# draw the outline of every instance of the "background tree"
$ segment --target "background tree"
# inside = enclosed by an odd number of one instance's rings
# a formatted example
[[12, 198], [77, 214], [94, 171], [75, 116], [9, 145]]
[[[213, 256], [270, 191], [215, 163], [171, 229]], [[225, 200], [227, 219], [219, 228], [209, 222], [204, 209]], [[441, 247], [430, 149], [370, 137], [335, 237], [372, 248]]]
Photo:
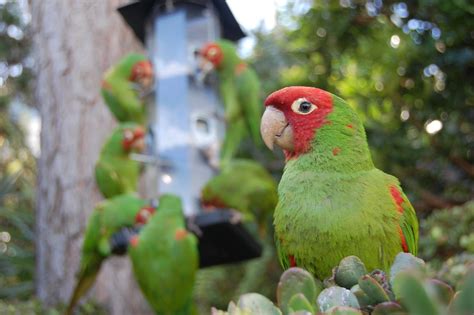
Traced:
[[[36, 60], [36, 83], [35, 94], [42, 118], [41, 156], [38, 162], [38, 180], [36, 228], [37, 267], [36, 272], [37, 296], [49, 306], [69, 299], [78, 265], [84, 228], [88, 217], [96, 202], [100, 200], [93, 176], [94, 165], [105, 138], [112, 130], [113, 120], [99, 93], [103, 72], [126, 53], [140, 49], [132, 34], [115, 10], [120, 5], [126, 2], [118, 0], [98, 1], [93, 0], [75, 1], [50, 0], [32, 2], [34, 41], [34, 56]], [[148, 314], [148, 307], [132, 278], [128, 260], [116, 258], [105, 264], [97, 283], [94, 297], [105, 306], [111, 314]]]
[[28, 297], [33, 293], [34, 257], [34, 248], [33, 244], [34, 234], [34, 215], [33, 208], [35, 176], [35, 162], [30, 150], [26, 144], [28, 132], [25, 128], [24, 119], [29, 113], [28, 105], [31, 105], [30, 85], [32, 60], [28, 57], [30, 42], [28, 29], [29, 17], [17, 1], [3, 1], [0, 5], [0, 298], [23, 298]]
[[364, 120], [370, 144], [377, 166], [401, 179], [402, 183], [419, 213], [464, 203], [474, 197], [474, 126], [474, 79], [472, 75], [474, 66], [474, 6], [466, 1], [447, 2], [439, 0], [406, 2], [373, 0], [367, 1], [347, 0], [315, 1], [293, 1], [280, 15], [278, 27], [271, 33], [257, 33], [257, 46], [252, 60], [265, 85], [266, 93], [286, 85], [306, 85], [320, 87], [340, 95], [355, 107]]

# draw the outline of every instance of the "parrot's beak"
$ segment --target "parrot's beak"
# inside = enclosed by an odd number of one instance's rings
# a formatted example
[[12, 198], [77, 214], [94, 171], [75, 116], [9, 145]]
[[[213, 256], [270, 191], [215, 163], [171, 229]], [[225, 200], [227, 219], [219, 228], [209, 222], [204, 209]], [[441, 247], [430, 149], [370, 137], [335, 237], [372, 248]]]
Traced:
[[132, 144], [132, 149], [137, 152], [143, 152], [145, 150], [146, 146], [145, 140], [144, 138], [141, 138], [134, 140]]
[[289, 151], [293, 151], [294, 147], [293, 130], [291, 126], [288, 122], [283, 112], [279, 110], [273, 106], [267, 106], [261, 120], [261, 124], [260, 129], [263, 140], [267, 147], [272, 151], [275, 144], [285, 150]]
[[133, 139], [131, 144], [131, 148], [135, 151], [138, 152], [142, 152], [144, 151], [146, 147], [145, 134], [145, 130], [141, 127], [137, 127], [133, 132]]
[[206, 74], [213, 70], [214, 68], [214, 64], [210, 61], [204, 58], [201, 58], [201, 63], [200, 61], [199, 67], [203, 73], [204, 72]]

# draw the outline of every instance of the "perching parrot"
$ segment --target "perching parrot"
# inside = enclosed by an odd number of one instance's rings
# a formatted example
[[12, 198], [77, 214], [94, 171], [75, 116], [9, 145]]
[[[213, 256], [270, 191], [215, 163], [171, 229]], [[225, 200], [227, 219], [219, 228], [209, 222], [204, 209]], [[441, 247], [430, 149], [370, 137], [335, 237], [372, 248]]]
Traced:
[[124, 227], [131, 227], [137, 224], [144, 222], [148, 216], [154, 212], [154, 209], [150, 206], [146, 200], [139, 198], [135, 193], [130, 193], [117, 196], [103, 201], [96, 206], [89, 219], [84, 238], [82, 249], [82, 254], [79, 269], [77, 276], [77, 283], [71, 297], [67, 310], [65, 314], [72, 314], [73, 309], [81, 297], [84, 296], [94, 283], [100, 269], [102, 262], [112, 254], [110, 239], [113, 234]]
[[108, 69], [103, 78], [101, 92], [104, 99], [107, 105], [118, 121], [123, 122], [129, 121], [144, 124], [146, 117], [146, 112], [144, 98], [151, 87], [153, 80], [153, 69], [151, 63], [144, 55], [138, 54], [128, 54], [115, 65]]
[[344, 100], [328, 92], [312, 87], [295, 86], [284, 88], [273, 93], [265, 100], [266, 109], [261, 120], [261, 131], [264, 142], [271, 150], [275, 144], [283, 149], [287, 160], [283, 175], [278, 187], [279, 201], [274, 213], [275, 239], [282, 267], [298, 266], [307, 269], [320, 279], [327, 277], [343, 257], [355, 255], [361, 258], [368, 270], [379, 269], [388, 270], [398, 252], [404, 251], [416, 255], [418, 244], [418, 224], [415, 212], [396, 178], [374, 167], [369, 150], [363, 125], [354, 111]]
[[220, 96], [223, 102], [227, 127], [226, 134], [221, 151], [221, 164], [224, 164], [234, 157], [240, 144], [249, 133], [254, 143], [258, 146], [262, 144], [259, 132], [259, 124], [262, 111], [260, 104], [260, 82], [255, 72], [243, 61], [237, 55], [235, 46], [232, 42], [225, 40], [218, 40], [218, 41], [206, 44], [199, 52], [203, 62], [201, 68], [206, 72], [212, 69], [216, 70], [218, 75]]
[[143, 151], [145, 144], [144, 137], [145, 133], [143, 128], [135, 123], [121, 123], [114, 131], [102, 148], [99, 159], [96, 164], [95, 169], [95, 176], [98, 187], [102, 194], [107, 198], [127, 192], [132, 192], [137, 190], [137, 183], [139, 178], [140, 168], [139, 162], [130, 159], [128, 155], [132, 152], [139, 152]]
[[209, 180], [203, 188], [201, 194], [201, 202], [204, 208], [228, 208], [238, 210], [243, 216], [243, 221], [254, 221], [258, 224], [260, 236], [264, 237], [266, 230], [267, 219], [272, 215], [278, 200], [277, 189], [277, 185], [274, 179], [265, 168], [255, 161], [242, 159], [236, 159], [231, 161], [224, 166], [219, 174]]
[[162, 195], [155, 213], [137, 235], [131, 238], [128, 251], [132, 264], [134, 273], [138, 283], [144, 295], [157, 315], [185, 315], [193, 313], [192, 295], [195, 276], [198, 266], [197, 238], [186, 230], [181, 200], [173, 195]]
[[237, 283], [233, 292], [234, 295], [239, 295], [249, 291], [256, 291], [264, 289], [262, 279], [272, 264], [275, 257], [271, 232], [267, 234], [267, 227], [278, 201], [277, 188], [277, 183], [270, 173], [261, 165], [253, 160], [241, 159], [233, 159], [222, 168], [220, 173], [208, 181], [201, 191], [201, 202], [205, 210], [216, 208], [234, 209], [241, 214], [242, 221], [252, 233], [257, 226], [259, 239], [263, 246], [263, 252], [261, 257], [237, 266], [224, 266], [207, 271], [201, 272], [201, 278], [198, 285], [207, 287], [211, 290], [217, 290], [221, 286], [233, 281]]

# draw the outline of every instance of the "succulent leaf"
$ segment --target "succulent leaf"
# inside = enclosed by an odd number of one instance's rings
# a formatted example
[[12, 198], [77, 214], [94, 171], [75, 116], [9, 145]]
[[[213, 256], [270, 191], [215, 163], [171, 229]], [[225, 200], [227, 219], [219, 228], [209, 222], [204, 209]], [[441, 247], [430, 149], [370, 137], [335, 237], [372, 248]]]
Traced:
[[358, 283], [358, 279], [363, 275], [367, 274], [367, 270], [364, 264], [358, 257], [354, 256], [350, 256], [343, 258], [340, 262], [335, 274], [335, 280], [338, 285], [349, 289]]
[[395, 295], [412, 315], [423, 315], [427, 314], [434, 315], [439, 315], [444, 313], [440, 311], [440, 307], [437, 302], [430, 297], [418, 275], [412, 272], [403, 271], [397, 274], [393, 282], [393, 287]]
[[355, 295], [361, 307], [365, 307], [374, 304], [374, 300], [370, 297], [360, 288], [359, 284], [355, 284], [351, 289], [351, 292]]
[[390, 282], [393, 287], [393, 281], [399, 272], [411, 270], [409, 271], [424, 272], [425, 270], [425, 262], [421, 259], [416, 257], [409, 253], [400, 252], [395, 258], [394, 262], [390, 269]]
[[251, 314], [272, 315], [282, 315], [281, 311], [268, 299], [262, 295], [255, 293], [248, 293], [240, 296], [239, 300], [237, 304], [238, 308]]
[[404, 315], [407, 313], [405, 312], [404, 312], [402, 307], [397, 303], [392, 301], [388, 302], [384, 302], [377, 305], [376, 305], [371, 314], [372, 315]]
[[453, 313], [457, 315], [463, 315], [474, 314], [474, 300], [473, 296], [474, 288], [474, 265], [471, 265], [467, 273], [464, 281], [459, 292], [457, 292], [453, 299], [451, 303], [450, 309], [454, 311]]
[[292, 313], [299, 311], [305, 311], [310, 313], [314, 313], [314, 309], [312, 305], [311, 304], [302, 293], [298, 293], [291, 298], [288, 304], [289, 312]]
[[357, 299], [355, 295], [349, 290], [341, 287], [334, 286], [329, 288], [324, 289], [319, 295], [317, 299], [320, 311], [324, 312], [335, 306], [347, 306], [357, 308], [359, 308], [359, 304]]
[[425, 281], [425, 286], [428, 291], [430, 295], [438, 299], [438, 301], [442, 302], [443, 304], [448, 305], [452, 299], [454, 295], [454, 291], [451, 286], [450, 286], [444, 282], [437, 279], [429, 279]]
[[299, 293], [303, 294], [305, 298], [309, 301], [313, 308], [317, 310], [316, 300], [318, 295], [322, 289], [321, 285], [317, 284], [310, 273], [303, 269], [295, 267], [287, 270], [282, 274], [277, 290], [277, 298], [278, 304], [282, 311], [286, 314], [289, 312], [289, 302], [292, 297]]
[[336, 306], [331, 308], [324, 314], [331, 315], [362, 315], [363, 313], [358, 309], [350, 307], [344, 306]]
[[372, 277], [369, 275], [365, 275], [360, 278], [358, 282], [359, 286], [375, 303], [376, 304], [389, 301], [390, 299], [388, 295], [382, 287], [377, 281], [377, 280]]

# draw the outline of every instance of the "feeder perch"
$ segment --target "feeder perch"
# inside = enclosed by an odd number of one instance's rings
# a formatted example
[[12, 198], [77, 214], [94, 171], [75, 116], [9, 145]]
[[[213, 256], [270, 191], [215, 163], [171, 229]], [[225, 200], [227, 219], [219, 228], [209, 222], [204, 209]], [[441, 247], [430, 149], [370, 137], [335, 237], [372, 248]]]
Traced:
[[190, 0], [186, 1], [156, 0], [142, 0], [120, 7], [118, 10], [137, 37], [146, 47], [154, 68], [155, 78], [153, 100], [148, 115], [148, 137], [149, 151], [146, 156], [135, 157], [150, 164], [157, 170], [154, 183], [159, 194], [170, 193], [181, 196], [189, 229], [199, 238], [200, 267], [236, 262], [260, 256], [262, 248], [240, 223], [231, 222], [231, 211], [221, 210], [203, 214], [200, 204], [200, 192], [205, 183], [215, 174], [215, 166], [219, 159], [219, 147], [225, 132], [225, 125], [223, 121], [223, 108], [218, 97], [216, 80], [212, 77], [202, 82], [199, 77], [195, 51], [206, 43], [222, 37], [235, 42], [245, 36], [235, 18], [224, 0]]

